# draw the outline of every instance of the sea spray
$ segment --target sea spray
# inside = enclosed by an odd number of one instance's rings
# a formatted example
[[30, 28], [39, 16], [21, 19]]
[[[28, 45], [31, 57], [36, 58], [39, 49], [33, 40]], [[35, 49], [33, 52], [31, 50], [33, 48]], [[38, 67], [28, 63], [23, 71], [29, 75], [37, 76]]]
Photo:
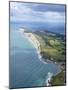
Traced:
[[46, 79], [47, 77], [46, 82], [46, 86], [51, 86], [50, 82], [53, 75], [53, 73], [49, 72], [48, 72], [47, 76]]

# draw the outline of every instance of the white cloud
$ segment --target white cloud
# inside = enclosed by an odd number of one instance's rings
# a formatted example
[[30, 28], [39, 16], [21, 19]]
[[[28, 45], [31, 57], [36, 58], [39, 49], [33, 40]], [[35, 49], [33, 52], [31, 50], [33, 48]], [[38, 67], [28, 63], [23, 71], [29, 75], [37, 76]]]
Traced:
[[10, 12], [11, 10], [10, 15], [11, 15], [10, 18], [11, 21], [24, 21], [37, 22], [42, 22], [55, 23], [64, 23], [65, 21], [65, 13], [64, 12], [60, 12], [48, 11], [43, 12], [41, 11], [36, 11], [29, 7], [28, 8], [28, 4], [27, 6], [25, 2], [25, 4], [19, 3], [13, 3], [13, 1], [10, 5]]
[[45, 12], [44, 15], [44, 19], [45, 17], [47, 21], [52, 22], [57, 22], [55, 23], [60, 22], [58, 23], [63, 22], [64, 22], [65, 18], [65, 17], [64, 13], [60, 12], [62, 13], [58, 12]]

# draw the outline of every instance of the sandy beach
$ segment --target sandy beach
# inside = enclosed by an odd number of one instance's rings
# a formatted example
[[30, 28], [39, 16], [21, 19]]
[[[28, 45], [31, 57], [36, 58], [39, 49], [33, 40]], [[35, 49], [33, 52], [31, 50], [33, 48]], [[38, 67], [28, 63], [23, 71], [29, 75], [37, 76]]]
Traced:
[[34, 47], [40, 51], [40, 43], [39, 42], [33, 34], [33, 33], [28, 32], [30, 33], [25, 32], [25, 30], [23, 29], [18, 30], [23, 33], [24, 33], [24, 34], [29, 41], [34, 45]]

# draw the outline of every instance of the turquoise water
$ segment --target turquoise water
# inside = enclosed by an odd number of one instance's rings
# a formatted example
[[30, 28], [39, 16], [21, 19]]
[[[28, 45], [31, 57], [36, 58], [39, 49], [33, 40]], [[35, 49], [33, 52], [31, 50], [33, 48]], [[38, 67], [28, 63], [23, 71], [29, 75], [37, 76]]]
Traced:
[[52, 73], [53, 74], [57, 74], [55, 73], [59, 72], [60, 69], [57, 67], [58, 66], [54, 64], [50, 62], [51, 63], [45, 64], [42, 62], [41, 62], [39, 58], [36, 50], [32, 44], [27, 40], [23, 34], [24, 33], [20, 33], [19, 30], [15, 30], [11, 28], [10, 31], [11, 29], [10, 34], [10, 81], [9, 85], [10, 83], [10, 88], [14, 88], [25, 87], [31, 87], [42, 86], [46, 86], [46, 81], [49, 76], [48, 77], [48, 72]]

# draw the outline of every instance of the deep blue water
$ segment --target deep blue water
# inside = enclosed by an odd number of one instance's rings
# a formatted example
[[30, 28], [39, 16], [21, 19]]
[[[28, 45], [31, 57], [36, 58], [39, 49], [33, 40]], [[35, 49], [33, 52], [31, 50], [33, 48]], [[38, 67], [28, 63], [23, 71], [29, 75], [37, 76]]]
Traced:
[[32, 44], [27, 40], [21, 32], [19, 32], [19, 30], [20, 26], [15, 25], [17, 24], [12, 24], [10, 27], [10, 88], [25, 87], [40, 86], [46, 86], [46, 81], [48, 77], [48, 72], [53, 73], [51, 74], [56, 74], [60, 70], [58, 66], [52, 63], [45, 64], [42, 62], [41, 62], [39, 58], [36, 50]]

